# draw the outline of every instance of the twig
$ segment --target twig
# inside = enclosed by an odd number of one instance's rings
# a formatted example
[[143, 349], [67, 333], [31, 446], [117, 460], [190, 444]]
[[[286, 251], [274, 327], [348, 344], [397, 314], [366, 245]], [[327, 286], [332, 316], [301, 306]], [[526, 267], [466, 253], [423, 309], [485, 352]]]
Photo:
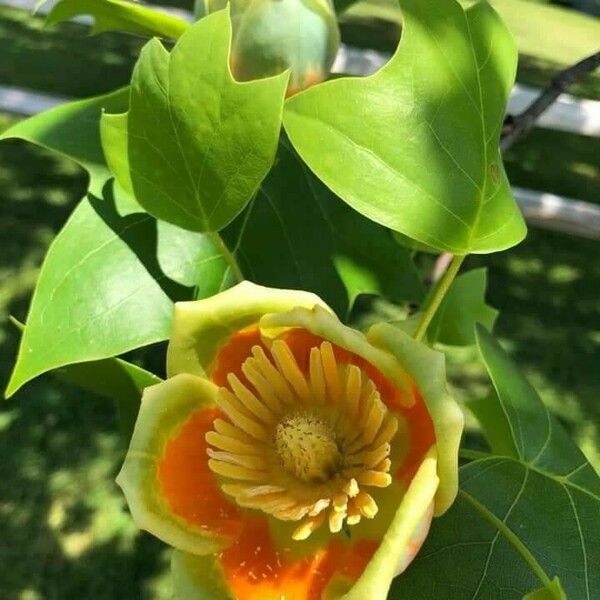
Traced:
[[554, 77], [546, 90], [520, 114], [515, 116], [508, 116], [505, 122], [500, 146], [503, 152], [509, 148], [518, 140], [526, 135], [534, 126], [539, 117], [548, 109], [567, 88], [600, 66], [600, 50], [584, 59], [560, 72]]

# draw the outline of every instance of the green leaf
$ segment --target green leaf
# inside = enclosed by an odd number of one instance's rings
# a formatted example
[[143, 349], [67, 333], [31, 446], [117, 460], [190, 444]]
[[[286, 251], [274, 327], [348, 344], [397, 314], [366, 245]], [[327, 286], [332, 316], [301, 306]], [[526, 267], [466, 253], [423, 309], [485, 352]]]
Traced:
[[31, 304], [15, 367], [5, 394], [10, 396], [29, 380], [47, 371], [70, 364], [103, 359], [167, 338], [170, 331], [173, 302], [210, 296], [229, 286], [233, 280], [224, 258], [210, 237], [187, 231], [149, 216], [126, 194], [113, 184], [102, 155], [99, 127], [102, 108], [122, 110], [127, 104], [128, 90], [120, 90], [111, 94], [63, 105], [18, 123], [3, 134], [2, 138], [18, 137], [57, 152], [74, 160], [90, 172], [90, 191], [75, 210], [51, 246], [45, 259]]
[[408, 252], [396, 244], [386, 229], [367, 220], [338, 199], [308, 170], [288, 143], [282, 140], [274, 167], [264, 182], [255, 199], [241, 216], [223, 232], [224, 238], [236, 256], [246, 276], [253, 281], [268, 286], [309, 290], [317, 294], [331, 306], [340, 316], [345, 317], [356, 296], [361, 293], [380, 294], [397, 301], [419, 301], [423, 294], [423, 288]]
[[525, 227], [521, 214], [512, 196], [499, 153], [498, 144], [507, 99], [514, 81], [517, 53], [512, 37], [498, 16], [487, 2], [481, 2], [465, 10], [454, 0], [402, 0], [404, 31], [398, 50], [389, 63], [374, 76], [363, 78], [341, 78], [309, 89], [285, 102], [284, 124], [292, 143], [309, 166], [326, 185], [354, 208], [371, 219], [438, 250], [461, 255], [471, 252], [485, 253], [508, 248], [524, 238]]
[[[507, 456], [489, 456], [462, 466], [459, 497], [449, 512], [434, 522], [428, 539], [416, 560], [406, 573], [395, 581], [389, 598], [420, 600], [450, 600], [500, 598], [507, 600], [534, 598], [591, 600], [600, 597], [600, 494], [600, 479], [579, 449], [549, 413], [535, 392], [491, 335], [478, 324], [476, 337], [479, 349], [496, 391], [487, 401], [490, 409], [482, 420], [483, 429], [494, 451]], [[483, 456], [478, 452], [463, 451], [463, 456], [469, 458]]]
[[[143, 49], [134, 72], [126, 128], [123, 116], [108, 124], [111, 141], [126, 131], [128, 140], [110, 144], [105, 138], [104, 148], [108, 161], [124, 188], [133, 190], [136, 199], [147, 211], [156, 217], [193, 231], [216, 231], [230, 223], [242, 210], [255, 193], [272, 166], [277, 146], [288, 74], [284, 73], [276, 77], [240, 84], [232, 79], [229, 69], [231, 27], [228, 10], [210, 15], [189, 28], [169, 54], [157, 39], [152, 40]], [[122, 155], [126, 146], [127, 156]]]
[[[518, 369], [497, 342], [482, 326], [478, 325], [476, 329], [477, 344], [483, 361], [490, 375], [496, 394], [490, 397], [489, 402], [497, 401], [500, 411], [496, 408], [491, 412], [481, 413], [482, 403], [473, 407], [477, 417], [482, 416], [481, 422], [484, 433], [492, 445], [493, 453], [502, 453], [517, 459], [531, 467], [541, 470], [567, 484], [577, 485], [600, 497], [600, 479], [581, 451], [572, 441], [566, 432], [551, 415], [534, 389], [520, 373]], [[496, 418], [490, 418], [490, 414], [494, 414]]]
[[119, 0], [60, 0], [52, 9], [47, 17], [46, 24], [53, 25], [81, 15], [91, 15], [94, 19], [92, 33], [100, 33], [108, 31], [124, 31], [142, 35], [162, 37], [176, 39], [182, 35], [190, 25], [182, 19], [158, 10], [129, 1]]
[[[555, 477], [512, 459], [499, 457], [491, 457], [470, 463], [461, 469], [461, 487], [457, 501], [443, 517], [435, 519], [425, 545], [407, 572], [395, 580], [389, 596], [390, 600], [443, 600], [486, 599], [521, 600], [527, 594], [543, 585], [552, 589], [552, 578], [559, 577], [568, 599], [591, 600], [600, 597], [600, 569], [600, 498], [567, 479]], [[562, 596], [549, 596], [555, 600]]]
[[567, 600], [567, 597], [558, 578], [554, 578], [550, 585], [530, 593], [524, 596], [523, 600]]
[[491, 330], [499, 312], [485, 303], [485, 295], [487, 284], [487, 268], [477, 268], [462, 274], [456, 278], [445, 297], [428, 329], [428, 339], [430, 343], [438, 342], [444, 344], [458, 346], [466, 346], [475, 344], [475, 324], [480, 323]]
[[54, 374], [60, 379], [87, 391], [106, 397], [115, 401], [118, 411], [120, 428], [124, 441], [128, 443], [131, 437], [139, 409], [142, 393], [145, 388], [161, 382], [160, 378], [136, 365], [117, 358], [109, 358], [101, 360], [69, 365], [56, 370]]
[[32, 300], [15, 367], [5, 394], [10, 396], [29, 380], [44, 372], [69, 364], [102, 359], [165, 339], [169, 336], [174, 302], [215, 294], [230, 283], [227, 267], [223, 258], [206, 236], [183, 231], [171, 225], [157, 222], [147, 214], [122, 211], [107, 184], [103, 198], [99, 199], [91, 195], [83, 199], [52, 244], [45, 259]]
[[129, 88], [124, 88], [111, 93], [79, 101], [69, 102], [24, 120], [18, 122], [0, 135], [0, 139], [19, 138], [49, 149], [73, 160], [89, 172], [90, 178], [89, 192], [100, 198], [107, 179], [111, 177], [107, 170], [100, 141], [99, 124], [101, 114], [103, 110], [119, 111], [128, 108]]
[[[142, 393], [145, 388], [161, 382], [161, 378], [134, 364], [118, 358], [111, 357], [106, 359], [70, 365], [55, 370], [53, 374], [59, 379], [87, 391], [106, 397], [115, 401], [119, 415], [119, 423], [125, 444], [129, 444], [139, 409]], [[11, 321], [22, 333], [26, 326], [11, 316]]]

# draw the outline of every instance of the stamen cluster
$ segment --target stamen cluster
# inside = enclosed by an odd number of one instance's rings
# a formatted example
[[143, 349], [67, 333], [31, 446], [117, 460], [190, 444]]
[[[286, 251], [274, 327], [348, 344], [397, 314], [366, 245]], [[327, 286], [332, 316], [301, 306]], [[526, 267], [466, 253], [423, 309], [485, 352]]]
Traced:
[[222, 490], [243, 507], [260, 510], [283, 521], [301, 521], [291, 536], [297, 540], [306, 539], [327, 520], [331, 533], [339, 532], [344, 524], [355, 525], [363, 518], [374, 518], [378, 510], [375, 500], [364, 488], [390, 486], [390, 443], [398, 428], [397, 419], [388, 412], [374, 383], [358, 365], [338, 362], [332, 344], [326, 341], [311, 349], [308, 372], [304, 374], [288, 345], [282, 340], [275, 340], [270, 349], [271, 359], [261, 346], [256, 345], [242, 366], [245, 384], [232, 372], [227, 377], [228, 387], [219, 388], [217, 403], [228, 419], [215, 419], [214, 429], [207, 434], [209, 466], [220, 478]]

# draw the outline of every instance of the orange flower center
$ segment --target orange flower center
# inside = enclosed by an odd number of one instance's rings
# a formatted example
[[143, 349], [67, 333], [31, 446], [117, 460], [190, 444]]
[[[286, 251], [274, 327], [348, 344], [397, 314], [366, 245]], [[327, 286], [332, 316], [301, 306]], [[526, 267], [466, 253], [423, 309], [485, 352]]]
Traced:
[[229, 387], [220, 388], [216, 402], [229, 419], [215, 419], [214, 430], [207, 434], [209, 466], [220, 478], [223, 491], [234, 498], [239, 506], [260, 510], [281, 520], [300, 522], [291, 537], [304, 540], [327, 520], [331, 533], [339, 532], [344, 524], [354, 525], [363, 518], [373, 518], [377, 513], [377, 504], [364, 488], [390, 486], [390, 443], [398, 428], [397, 419], [388, 412], [373, 381], [356, 365], [339, 363], [329, 341], [311, 349], [308, 373], [303, 373], [287, 344], [277, 339], [271, 346], [271, 359], [259, 345], [252, 347], [252, 355], [241, 365], [247, 384], [231, 373], [227, 377]]

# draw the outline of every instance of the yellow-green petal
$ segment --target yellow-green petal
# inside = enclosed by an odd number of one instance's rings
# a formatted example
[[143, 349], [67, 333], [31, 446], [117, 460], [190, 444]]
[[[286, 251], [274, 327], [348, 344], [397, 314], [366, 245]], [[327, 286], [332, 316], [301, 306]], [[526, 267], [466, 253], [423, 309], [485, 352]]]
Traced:
[[320, 337], [363, 358], [376, 367], [385, 377], [389, 379], [401, 390], [405, 392], [410, 392], [410, 384], [409, 375], [398, 360], [388, 352], [382, 350], [369, 343], [368, 339], [360, 332], [342, 324], [334, 314], [317, 306], [310, 310], [303, 308], [296, 308], [288, 312], [276, 314], [270, 314], [263, 317], [260, 322], [261, 333], [268, 338], [275, 338], [289, 328], [303, 328]]
[[372, 326], [366, 335], [370, 343], [392, 355], [403, 365], [415, 380], [430, 413], [434, 426], [438, 451], [438, 472], [440, 483], [435, 500], [435, 516], [441, 515], [452, 505], [458, 490], [458, 451], [464, 424], [464, 417], [458, 405], [447, 393], [444, 355], [418, 342], [398, 328], [388, 324], [383, 323]]
[[406, 567], [418, 549], [423, 536], [423, 526], [427, 527], [431, 513], [431, 505], [438, 486], [436, 448], [431, 448], [413, 479], [380, 545], [360, 577], [347, 594], [342, 596], [342, 600], [385, 600], [393, 578]]
[[206, 376], [220, 346], [233, 334], [257, 323], [265, 313], [276, 313], [288, 311], [296, 307], [312, 308], [317, 305], [323, 307], [327, 311], [331, 311], [317, 295], [303, 291], [268, 288], [245, 281], [210, 298], [197, 301], [176, 303], [174, 317], [173, 330], [167, 354], [167, 370], [168, 376], [184, 373]]
[[175, 596], [178, 600], [234, 600], [224, 580], [220, 566], [215, 556], [199, 556], [176, 550], [172, 553], [171, 564], [171, 572], [173, 581]]
[[210, 530], [191, 525], [174, 513], [161, 492], [159, 477], [159, 466], [167, 444], [194, 414], [213, 407], [217, 388], [212, 383], [194, 376], [182, 374], [146, 389], [143, 395], [140, 409], [131, 441], [123, 466], [117, 478], [117, 483], [123, 490], [133, 518], [138, 527], [149, 532], [174, 547], [199, 554], [206, 554], [218, 551], [229, 544], [230, 539], [217, 534]]

